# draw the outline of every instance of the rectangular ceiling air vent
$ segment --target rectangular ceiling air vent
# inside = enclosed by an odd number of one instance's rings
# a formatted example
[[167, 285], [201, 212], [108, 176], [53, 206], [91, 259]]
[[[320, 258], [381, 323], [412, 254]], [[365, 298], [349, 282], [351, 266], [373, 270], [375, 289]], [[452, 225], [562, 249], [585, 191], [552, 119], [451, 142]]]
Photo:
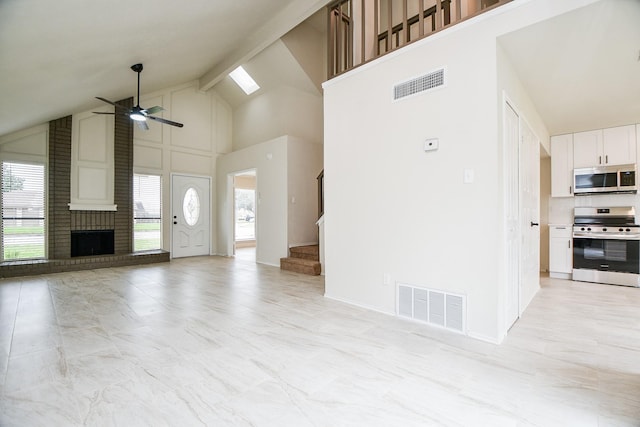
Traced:
[[427, 74], [396, 85], [394, 87], [394, 100], [398, 100], [405, 97], [443, 86], [445, 81], [445, 68], [440, 69]]

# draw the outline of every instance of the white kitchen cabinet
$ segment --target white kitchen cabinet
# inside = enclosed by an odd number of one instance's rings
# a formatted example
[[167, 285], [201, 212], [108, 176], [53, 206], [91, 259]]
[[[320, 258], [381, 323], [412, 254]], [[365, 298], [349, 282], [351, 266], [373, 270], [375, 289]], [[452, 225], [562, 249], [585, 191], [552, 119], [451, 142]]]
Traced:
[[610, 165], [631, 164], [636, 163], [636, 132], [635, 125], [629, 125], [612, 128], [603, 129], [603, 136], [604, 156], [605, 164]]
[[549, 225], [549, 273], [550, 277], [554, 278], [571, 279], [573, 265], [572, 264], [573, 253], [572, 230], [572, 225]]
[[574, 134], [574, 167], [576, 168], [631, 164], [636, 163], [636, 130], [634, 125], [624, 126], [577, 133]]
[[574, 163], [574, 168], [593, 167], [603, 165], [603, 130], [598, 130], [575, 133], [573, 136], [574, 144], [574, 151], [573, 155]]
[[551, 197], [569, 197], [573, 196], [573, 173], [574, 163], [573, 134], [565, 134], [551, 137]]

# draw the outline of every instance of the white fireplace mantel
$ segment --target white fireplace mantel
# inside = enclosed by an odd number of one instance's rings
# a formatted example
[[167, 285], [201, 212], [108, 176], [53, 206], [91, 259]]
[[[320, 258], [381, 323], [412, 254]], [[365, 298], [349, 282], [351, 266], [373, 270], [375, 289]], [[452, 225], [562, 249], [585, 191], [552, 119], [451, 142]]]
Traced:
[[72, 203], [68, 203], [69, 210], [74, 211], [117, 211], [117, 204], [94, 204]]

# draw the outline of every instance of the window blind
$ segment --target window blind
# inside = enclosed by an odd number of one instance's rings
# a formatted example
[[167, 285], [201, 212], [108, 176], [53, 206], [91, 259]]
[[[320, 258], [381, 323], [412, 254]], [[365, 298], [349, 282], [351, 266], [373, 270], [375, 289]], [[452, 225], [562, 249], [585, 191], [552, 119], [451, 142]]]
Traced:
[[162, 231], [161, 214], [162, 210], [161, 191], [161, 176], [155, 175], [134, 174], [133, 185], [134, 215], [134, 251], [138, 251], [158, 249], [162, 248]]
[[8, 162], [2, 162], [2, 226], [3, 260], [9, 260], [41, 258], [45, 258], [45, 199], [44, 164], [28, 164]]

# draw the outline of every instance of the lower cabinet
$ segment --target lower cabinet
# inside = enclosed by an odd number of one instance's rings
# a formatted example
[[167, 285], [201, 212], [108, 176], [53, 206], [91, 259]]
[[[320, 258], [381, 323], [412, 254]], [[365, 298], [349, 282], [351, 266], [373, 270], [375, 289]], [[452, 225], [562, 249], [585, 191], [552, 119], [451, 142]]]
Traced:
[[572, 225], [549, 225], [549, 240], [550, 244], [549, 253], [549, 267], [550, 277], [555, 278], [571, 279], [572, 271], [573, 242], [572, 241]]

